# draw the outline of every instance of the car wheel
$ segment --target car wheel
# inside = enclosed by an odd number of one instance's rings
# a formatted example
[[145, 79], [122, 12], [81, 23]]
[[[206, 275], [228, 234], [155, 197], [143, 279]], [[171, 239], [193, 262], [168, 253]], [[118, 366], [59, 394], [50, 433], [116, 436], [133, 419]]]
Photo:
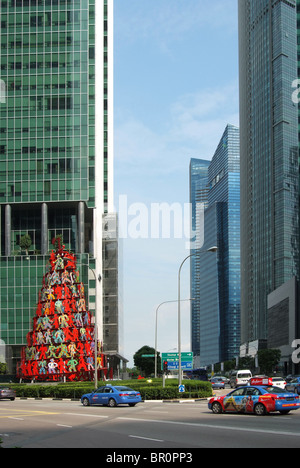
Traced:
[[266, 411], [265, 407], [262, 403], [258, 403], [254, 408], [254, 413], [258, 416], [264, 416], [266, 413]]
[[223, 411], [221, 404], [217, 402], [216, 402], [212, 404], [212, 412], [215, 414], [221, 414]]
[[132, 407], [136, 406], [136, 403], [129, 403], [129, 406]]
[[90, 406], [90, 402], [89, 402], [88, 398], [84, 398], [82, 402], [83, 406], [88, 407], [86, 406]]
[[117, 405], [116, 401], [112, 398], [108, 401], [108, 406], [111, 407], [116, 407]]

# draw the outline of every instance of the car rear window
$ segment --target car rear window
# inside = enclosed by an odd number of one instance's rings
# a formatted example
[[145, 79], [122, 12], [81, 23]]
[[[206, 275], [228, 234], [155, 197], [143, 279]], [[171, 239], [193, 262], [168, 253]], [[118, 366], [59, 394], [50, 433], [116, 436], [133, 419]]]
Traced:
[[119, 391], [133, 391], [133, 389], [129, 388], [130, 387], [120, 386], [116, 386], [115, 388]]
[[286, 390], [284, 390], [278, 387], [273, 387], [267, 386], [269, 387], [265, 387], [265, 389], [268, 393], [275, 394], [283, 393], [287, 393]]

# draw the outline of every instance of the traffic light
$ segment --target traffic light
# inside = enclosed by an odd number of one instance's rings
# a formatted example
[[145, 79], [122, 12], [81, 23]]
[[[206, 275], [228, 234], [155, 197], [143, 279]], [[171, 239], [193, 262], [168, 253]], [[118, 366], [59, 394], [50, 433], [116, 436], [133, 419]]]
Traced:
[[163, 372], [166, 374], [168, 371], [168, 363], [169, 362], [165, 361], [163, 363]]

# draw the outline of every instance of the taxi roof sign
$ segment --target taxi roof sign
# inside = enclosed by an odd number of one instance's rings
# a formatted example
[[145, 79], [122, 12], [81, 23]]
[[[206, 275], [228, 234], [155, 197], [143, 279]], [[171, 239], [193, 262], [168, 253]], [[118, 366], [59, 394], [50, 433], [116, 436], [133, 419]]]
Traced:
[[250, 379], [250, 385], [263, 386], [271, 386], [273, 385], [273, 381], [272, 378], [264, 377], [254, 377]]

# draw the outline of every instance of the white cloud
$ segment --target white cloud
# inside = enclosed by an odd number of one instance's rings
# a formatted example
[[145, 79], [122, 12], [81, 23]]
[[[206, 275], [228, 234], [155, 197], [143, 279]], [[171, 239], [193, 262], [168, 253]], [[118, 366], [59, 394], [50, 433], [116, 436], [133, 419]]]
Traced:
[[[182, 36], [190, 33], [201, 28], [207, 27], [211, 30], [222, 28], [223, 35], [227, 32], [231, 34], [237, 30], [237, 23], [236, 19], [237, 7], [235, 0], [213, 0], [181, 0], [115, 0], [115, 8], [118, 8], [117, 27], [118, 33], [128, 41], [133, 42], [143, 39], [150, 39], [154, 40], [158, 43], [169, 44], [172, 42], [180, 41]], [[122, 20], [124, 13], [127, 20]]]
[[217, 89], [209, 89], [181, 96], [169, 109], [167, 122], [159, 128], [153, 129], [132, 117], [119, 120], [115, 128], [115, 150], [116, 166], [120, 165], [123, 171], [133, 174], [147, 169], [147, 175], [162, 173], [170, 173], [182, 169], [186, 162], [185, 157], [199, 157], [211, 159], [227, 124], [239, 125], [238, 104], [238, 86], [236, 82]]

